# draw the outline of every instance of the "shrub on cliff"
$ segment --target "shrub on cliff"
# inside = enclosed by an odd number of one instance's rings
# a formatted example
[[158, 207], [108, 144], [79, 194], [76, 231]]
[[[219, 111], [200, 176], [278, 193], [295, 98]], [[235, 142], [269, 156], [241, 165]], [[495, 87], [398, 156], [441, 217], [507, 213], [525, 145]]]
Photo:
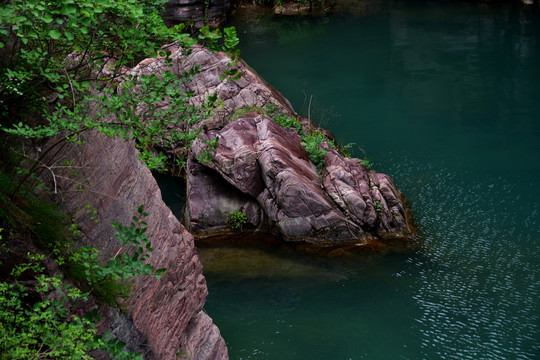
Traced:
[[[160, 56], [171, 66], [170, 51], [163, 44], [175, 41], [188, 48], [197, 40], [182, 32], [183, 24], [167, 28], [159, 15], [165, 0], [92, 0], [86, 1], [64, 0], [13, 0], [0, 8], [0, 122], [3, 129], [13, 134], [40, 139], [62, 134], [68, 141], [82, 141], [81, 133], [89, 129], [96, 129], [106, 135], [135, 139], [143, 160], [151, 167], [162, 167], [163, 156], [156, 155], [149, 147], [154, 144], [189, 143], [197, 135], [196, 131], [188, 134], [168, 132], [167, 125], [177, 124], [179, 128], [188, 128], [195, 121], [207, 115], [208, 108], [189, 106], [190, 93], [182, 90], [181, 82], [190, 80], [196, 69], [186, 73], [181, 79], [168, 73], [160, 77], [149, 75], [126, 76], [126, 71], [143, 58]], [[226, 29], [222, 48], [232, 54], [238, 41], [234, 29]], [[207, 29], [198, 38], [216, 48], [223, 36], [220, 32]], [[165, 101], [171, 102], [167, 108], [157, 106]]]
[[[43, 171], [51, 173], [54, 182], [56, 167], [69, 167], [69, 158], [62, 164], [45, 163], [65, 141], [83, 142], [85, 130], [95, 129], [105, 135], [135, 140], [143, 160], [150, 168], [163, 166], [163, 156], [150, 150], [153, 145], [175, 142], [190, 142], [198, 131], [170, 132], [168, 126], [177, 125], [186, 130], [208, 112], [207, 106], [196, 107], [189, 105], [190, 94], [182, 90], [182, 81], [189, 81], [197, 69], [185, 73], [181, 79], [171, 74], [127, 76], [125, 71], [145, 57], [161, 57], [171, 66], [170, 52], [161, 45], [175, 41], [187, 48], [196, 41], [182, 31], [182, 24], [168, 29], [159, 16], [165, 0], [8, 0], [0, 5], [0, 129], [0, 223], [11, 239], [26, 240], [40, 238], [40, 224], [47, 219], [37, 219], [30, 214], [35, 199], [46, 199], [56, 191], [54, 183], [49, 190], [39, 178]], [[88, 351], [102, 347], [121, 358], [131, 356], [120, 351], [119, 343], [97, 339], [93, 320], [84, 316], [77, 304], [85, 300], [85, 292], [66, 287], [60, 278], [45, 274], [39, 263], [41, 258], [30, 254], [31, 261], [19, 266], [31, 279], [22, 281], [16, 274], [19, 270], [0, 279], [0, 358], [89, 358]], [[121, 279], [151, 272], [150, 268], [143, 263], [151, 246], [145, 241], [144, 224], [136, 219], [140, 226], [118, 227], [119, 234], [124, 234], [130, 246], [138, 244], [132, 255], [113, 259], [105, 267], [96, 262], [96, 249], [81, 249], [71, 254], [71, 260], [79, 265], [85, 280], [93, 288], [107, 279]], [[224, 48], [228, 51], [237, 41], [235, 31], [227, 31]], [[202, 35], [202, 40], [209, 38], [214, 42], [219, 41], [221, 33], [209, 32]], [[8, 252], [4, 241], [0, 237], [0, 252]], [[45, 252], [57, 244], [40, 244]], [[165, 100], [171, 105], [166, 109], [157, 105]]]
[[125, 344], [115, 339], [108, 339], [98, 335], [96, 324], [99, 319], [96, 311], [83, 311], [93, 303], [88, 302], [90, 295], [94, 295], [104, 282], [133, 278], [142, 275], [153, 275], [158, 278], [165, 270], [156, 270], [150, 265], [144, 263], [152, 250], [149, 239], [145, 234], [146, 228], [143, 218], [147, 215], [141, 206], [129, 227], [115, 223], [117, 240], [126, 250], [132, 247], [131, 256], [126, 252], [104, 264], [99, 264], [97, 250], [85, 247], [70, 253], [67, 261], [78, 264], [84, 269], [83, 275], [80, 279], [90, 289], [85, 291], [68, 283], [59, 275], [49, 275], [42, 264], [46, 257], [41, 254], [28, 254], [26, 261], [13, 267], [8, 278], [0, 282], [0, 359], [92, 359], [88, 352], [94, 350], [106, 351], [114, 359], [141, 359], [140, 355], [121, 350]]

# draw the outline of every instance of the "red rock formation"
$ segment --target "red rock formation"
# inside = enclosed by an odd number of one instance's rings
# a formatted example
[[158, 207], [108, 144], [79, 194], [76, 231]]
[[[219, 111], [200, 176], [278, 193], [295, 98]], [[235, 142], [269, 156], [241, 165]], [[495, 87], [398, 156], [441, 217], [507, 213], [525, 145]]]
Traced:
[[[365, 168], [358, 159], [344, 158], [327, 144], [323, 143], [327, 153], [324, 157], [324, 166], [320, 174], [315, 166], [309, 161], [307, 151], [300, 145], [301, 139], [295, 130], [282, 128], [267, 116], [251, 112], [220, 129], [206, 132], [208, 138], [219, 137], [218, 147], [213, 153], [211, 164], [199, 164], [193, 159], [188, 166], [188, 224], [196, 234], [205, 235], [223, 231], [229, 214], [239, 210], [247, 215], [249, 223], [256, 226], [259, 230], [276, 228], [286, 241], [303, 241], [319, 246], [365, 245], [375, 238], [402, 238], [412, 234], [407, 223], [406, 208], [401, 194], [388, 176]], [[194, 159], [209, 147], [199, 138], [193, 145]], [[215, 185], [225, 181], [235, 187], [224, 194], [207, 189], [223, 185]]]
[[[201, 266], [195, 249], [192, 235], [186, 231], [162, 200], [160, 191], [151, 173], [139, 160], [133, 143], [109, 138], [92, 132], [84, 133], [85, 142], [84, 146], [66, 145], [56, 157], [56, 162], [65, 159], [76, 159], [70, 166], [78, 172], [80, 176], [59, 182], [59, 193], [67, 209], [76, 215], [76, 220], [82, 224], [82, 230], [91, 245], [97, 248], [105, 258], [115, 256], [121, 247], [114, 237], [114, 230], [110, 224], [116, 220], [128, 226], [139, 205], [144, 204], [149, 215], [145, 220], [148, 224], [147, 232], [153, 248], [149, 261], [155, 268], [167, 268], [166, 272], [160, 280], [150, 277], [141, 277], [136, 280], [127, 306], [134, 326], [132, 337], [126, 337], [127, 342], [145, 340], [140, 346], [146, 353], [146, 358], [159, 359], [177, 359], [177, 354], [183, 354], [182, 359], [228, 359], [227, 350], [217, 328], [202, 310], [207, 293], [207, 289]], [[94, 222], [86, 211], [86, 204], [97, 211], [99, 222]], [[83, 181], [85, 191], [73, 191], [74, 181]], [[136, 344], [129, 344], [137, 349]]]
[[[366, 245], [374, 238], [394, 238], [410, 235], [403, 198], [388, 176], [364, 169], [357, 159], [345, 159], [327, 145], [323, 171], [319, 173], [300, 144], [301, 139], [294, 130], [281, 128], [268, 116], [252, 112], [232, 121], [230, 115], [238, 109], [275, 104], [281, 112], [291, 115], [295, 113], [287, 101], [243, 63], [237, 64], [242, 77], [236, 81], [227, 81], [219, 76], [230, 68], [231, 60], [223, 54], [210, 52], [197, 45], [188, 56], [178, 45], [167, 46], [172, 52], [173, 65], [172, 71], [180, 76], [195, 65], [202, 69], [186, 87], [196, 95], [191, 99], [195, 105], [201, 104], [209, 95], [216, 94], [223, 102], [223, 108], [203, 124], [206, 139], [220, 137], [218, 149], [212, 153], [212, 164], [199, 164], [191, 157], [188, 164], [188, 196], [187, 225], [199, 235], [229, 234], [226, 222], [228, 214], [241, 209], [248, 216], [250, 232], [279, 235], [290, 241], [304, 241], [323, 246], [355, 244]], [[162, 201], [160, 191], [151, 173], [139, 160], [133, 143], [104, 137], [93, 132], [83, 133], [85, 144], [80, 146], [66, 144], [50, 163], [61, 163], [64, 159], [75, 160], [69, 165], [79, 173], [71, 180], [69, 171], [58, 184], [59, 194], [67, 208], [83, 226], [83, 231], [92, 246], [98, 248], [105, 258], [114, 256], [121, 250], [110, 224], [116, 220], [128, 226], [139, 205], [144, 204], [149, 216], [147, 233], [155, 250], [149, 260], [154, 267], [168, 269], [161, 281], [146, 276], [136, 280], [128, 305], [129, 313], [120, 320], [112, 314], [107, 321], [110, 327], [121, 326], [120, 333], [132, 348], [143, 348], [147, 358], [166, 359], [227, 359], [226, 345], [211, 320], [202, 310], [207, 289], [192, 237], [182, 226]], [[171, 69], [162, 59], [146, 59], [129, 72], [133, 74], [157, 74]], [[192, 154], [196, 155], [207, 149], [205, 143], [199, 139], [193, 146]], [[87, 204], [99, 214], [99, 222], [95, 223], [84, 209]], [[75, 191], [74, 182], [84, 187], [85, 191]], [[303, 124], [310, 126], [309, 121], [303, 118]], [[166, 101], [159, 106], [168, 106]]]
[[[200, 69], [191, 82], [186, 83], [187, 89], [195, 94], [192, 100], [195, 105], [203, 103], [208, 96], [216, 94], [223, 102], [223, 108], [202, 124], [206, 141], [219, 136], [219, 147], [213, 154], [211, 164], [200, 164], [195, 159], [204, 152], [210, 150], [202, 139], [196, 140], [192, 148], [193, 155], [188, 165], [187, 184], [188, 190], [187, 225], [199, 238], [229, 233], [226, 224], [228, 215], [240, 210], [248, 216], [251, 231], [279, 234], [288, 241], [303, 241], [323, 246], [348, 245], [352, 244], [367, 245], [372, 239], [404, 239], [412, 234], [403, 197], [389, 177], [364, 168], [358, 159], [346, 159], [326, 144], [327, 153], [324, 157], [324, 164], [321, 175], [310, 161], [296, 131], [282, 128], [269, 117], [256, 113], [246, 114], [233, 121], [230, 116], [237, 110], [248, 108], [260, 109], [271, 103], [286, 115], [296, 115], [290, 104], [281, 94], [266, 83], [244, 63], [235, 64], [223, 53], [211, 52], [197, 45], [188, 56], [179, 46], [169, 46], [173, 63], [172, 72], [180, 75], [197, 65]], [[146, 59], [131, 71], [135, 74], [157, 73], [170, 69], [162, 59]], [[219, 76], [232, 66], [236, 66], [242, 76], [237, 81], [229, 81]], [[306, 119], [300, 119], [305, 129], [315, 126]]]

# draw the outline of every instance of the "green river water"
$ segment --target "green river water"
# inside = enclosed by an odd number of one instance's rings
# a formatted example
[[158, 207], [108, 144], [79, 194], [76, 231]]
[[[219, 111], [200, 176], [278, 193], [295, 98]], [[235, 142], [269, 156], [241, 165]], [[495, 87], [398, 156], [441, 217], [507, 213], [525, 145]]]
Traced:
[[357, 3], [355, 14], [316, 18], [239, 16], [234, 22], [241, 40], [242, 57], [291, 102], [297, 111], [329, 128], [341, 142], [355, 142], [355, 156], [371, 158], [376, 170], [390, 174], [410, 202], [419, 231], [419, 249], [397, 254], [343, 259], [312, 257], [291, 250], [199, 248], [210, 292], [205, 309], [220, 329], [233, 360], [242, 359], [540, 359], [540, 12], [515, 6], [449, 2], [385, 1]]

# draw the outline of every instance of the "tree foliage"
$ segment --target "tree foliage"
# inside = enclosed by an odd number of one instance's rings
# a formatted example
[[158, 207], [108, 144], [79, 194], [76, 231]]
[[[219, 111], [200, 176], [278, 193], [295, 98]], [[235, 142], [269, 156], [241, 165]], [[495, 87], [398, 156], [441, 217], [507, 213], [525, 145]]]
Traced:
[[[126, 75], [126, 70], [134, 66], [138, 60], [148, 57], [163, 57], [165, 63], [171, 65], [171, 52], [161, 46], [165, 43], [176, 42], [188, 49], [196, 40], [182, 32], [184, 25], [167, 28], [159, 15], [164, 0], [92, 0], [83, 2], [71, 0], [13, 0], [0, 8], [0, 113], [2, 130], [12, 134], [39, 139], [62, 135], [69, 141], [81, 141], [81, 135], [85, 130], [96, 129], [105, 135], [136, 139], [143, 161], [152, 168], [163, 167], [163, 155], [156, 155], [149, 147], [156, 144], [166, 147], [173, 144], [190, 145], [198, 131], [188, 129], [207, 114], [212, 102], [196, 108], [188, 103], [193, 94], [183, 90], [182, 83], [189, 80], [197, 71], [197, 67], [179, 77], [167, 72], [161, 75]], [[214, 49], [222, 49], [233, 55], [238, 40], [234, 28], [225, 29], [223, 33], [205, 28], [199, 37]], [[187, 131], [172, 133], [171, 127]], [[156, 106], [167, 101], [169, 106]]]
[[23, 97], [26, 101], [30, 99], [42, 104], [43, 90], [54, 90], [60, 98], [73, 96], [88, 87], [91, 80], [112, 81], [122, 74], [123, 66], [133, 66], [138, 58], [156, 56], [161, 45], [168, 41], [179, 41], [185, 44], [192, 42], [187, 34], [181, 33], [182, 26], [167, 28], [161, 19], [159, 13], [163, 0], [125, 0], [120, 2], [115, 0], [91, 0], [87, 1], [63, 0], [13, 0], [2, 6], [0, 12], [0, 46], [3, 52], [2, 70], [0, 76], [2, 80], [2, 104], [5, 112], [13, 100]]
[[[178, 76], [168, 70], [158, 75], [129, 75], [126, 71], [144, 58], [159, 57], [165, 64], [172, 65], [171, 53], [164, 44], [176, 43], [187, 49], [197, 41], [183, 31], [183, 25], [166, 28], [159, 14], [166, 0], [7, 0], [0, 4], [0, 130], [0, 231], [0, 251], [7, 237], [17, 236], [16, 232], [27, 232], [33, 237], [38, 236], [44, 219], [38, 219], [31, 213], [35, 198], [50, 195], [38, 175], [38, 169], [54, 170], [44, 162], [47, 154], [66, 141], [82, 143], [85, 131], [94, 129], [107, 136], [135, 140], [143, 161], [151, 168], [163, 168], [165, 156], [154, 152], [155, 148], [182, 144], [188, 147], [200, 131], [194, 125], [207, 116], [216, 97], [199, 107], [190, 105], [191, 93], [184, 90], [183, 83], [191, 80], [196, 68]], [[99, 349], [107, 351], [115, 358], [132, 358], [138, 356], [122, 350], [124, 343], [96, 335], [94, 314], [83, 311], [81, 305], [87, 301], [89, 294], [97, 295], [104, 284], [143, 275], [160, 277], [164, 269], [155, 270], [146, 263], [152, 249], [146, 233], [145, 213], [142, 206], [128, 227], [115, 222], [116, 235], [123, 248], [119, 256], [108, 260], [101, 259], [96, 249], [85, 247], [77, 249], [65, 246], [66, 253], [50, 255], [60, 264], [70, 263], [80, 276], [75, 279], [80, 286], [69, 285], [62, 277], [47, 275], [42, 266], [43, 256], [29, 254], [28, 262], [15, 267], [9, 276], [0, 280], [0, 359], [79, 359], [90, 358], [89, 351]], [[236, 61], [237, 53], [233, 50], [239, 40], [234, 29], [226, 29], [222, 32], [204, 29], [198, 40], [211, 44], [213, 49], [227, 51]], [[33, 146], [47, 144], [34, 159], [29, 157], [25, 151], [15, 157], [8, 151], [15, 147], [13, 139], [19, 139]], [[233, 66], [226, 75], [230, 80], [239, 75]], [[56, 242], [45, 249], [58, 248]]]
[[[129, 227], [118, 223], [112, 224], [117, 230], [115, 234], [124, 252], [106, 263], [100, 263], [96, 249], [84, 247], [75, 251], [69, 255], [69, 262], [79, 264], [84, 268], [84, 280], [91, 290], [85, 291], [68, 283], [59, 275], [49, 276], [41, 264], [46, 256], [28, 253], [28, 261], [14, 267], [10, 274], [14, 281], [0, 281], [0, 359], [91, 359], [87, 352], [94, 350], [104, 350], [115, 359], [139, 359], [141, 354], [135, 354], [122, 350], [125, 344], [117, 340], [98, 335], [95, 324], [99, 319], [96, 311], [86, 311], [82, 309], [89, 298], [106, 281], [113, 281], [129, 279], [143, 275], [149, 275], [159, 278], [166, 271], [162, 269], [154, 270], [153, 266], [144, 263], [153, 249], [146, 234], [146, 224], [143, 220], [146, 214], [142, 205]], [[21, 281], [22, 275], [32, 273], [34, 281]]]

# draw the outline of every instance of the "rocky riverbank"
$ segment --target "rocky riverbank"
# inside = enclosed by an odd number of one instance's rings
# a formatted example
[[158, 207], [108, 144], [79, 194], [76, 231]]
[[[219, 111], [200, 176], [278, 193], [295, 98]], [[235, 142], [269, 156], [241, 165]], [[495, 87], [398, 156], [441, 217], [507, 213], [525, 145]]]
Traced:
[[[253, 16], [270, 16], [274, 15], [295, 16], [324, 16], [332, 14], [351, 14], [361, 16], [387, 7], [386, 1], [377, 0], [334, 0], [303, 2], [285, 1], [264, 3], [223, 0], [170, 0], [166, 5], [163, 15], [164, 20], [170, 24], [187, 23], [199, 28], [206, 24], [213, 26], [218, 26], [224, 22], [232, 12], [236, 12], [235, 16], [241, 16], [253, 21]], [[519, 4], [529, 7], [540, 8], [539, 0], [516, 0]], [[477, 1], [481, 3], [491, 1]]]
[[[199, 105], [209, 96], [216, 94], [221, 105], [209, 118], [196, 125], [202, 129], [201, 137], [196, 140], [191, 149], [179, 148], [167, 149], [170, 156], [188, 151], [186, 178], [188, 193], [184, 228], [163, 202], [160, 191], [150, 171], [139, 161], [134, 142], [108, 138], [93, 132], [84, 132], [84, 146], [66, 144], [51, 163], [73, 158], [69, 168], [80, 168], [75, 180], [73, 174], [58, 174], [58, 191], [67, 210], [75, 216], [91, 246], [98, 248], [103, 257], [113, 257], [120, 251], [110, 224], [114, 220], [127, 225], [139, 205], [144, 204], [149, 215], [147, 233], [154, 249], [149, 261], [154, 267], [168, 269], [162, 280], [142, 276], [133, 285], [132, 295], [125, 305], [127, 312], [119, 313], [111, 309], [101, 311], [104, 318], [101, 328], [115, 331], [133, 350], [142, 349], [148, 359], [173, 359], [181, 355], [183, 359], [227, 359], [226, 345], [217, 328], [202, 310], [207, 292], [204, 276], [195, 248], [193, 235], [199, 239], [224, 239], [241, 236], [306, 244], [317, 247], [355, 246], [367, 248], [390, 239], [404, 243], [413, 233], [404, 199], [389, 177], [369, 169], [358, 159], [346, 158], [331, 146], [331, 135], [296, 114], [287, 100], [242, 62], [234, 63], [224, 53], [212, 52], [197, 45], [187, 57], [181, 46], [168, 46], [172, 54], [172, 71], [180, 76], [196, 65], [200, 70], [185, 86], [193, 95], [191, 102]], [[321, 168], [314, 165], [303, 145], [300, 133], [319, 131], [327, 137], [321, 144], [324, 154]], [[171, 69], [162, 59], [147, 59], [129, 71], [133, 74], [158, 74]], [[301, 130], [280, 126], [265, 109], [270, 105], [282, 116], [297, 120]], [[228, 216], [234, 212], [241, 212], [247, 219], [239, 232], [228, 224]], [[219, 75], [235, 66], [241, 75], [237, 80], [226, 79]], [[97, 211], [98, 222], [87, 212], [81, 211], [81, 203]], [[85, 192], [73, 191], [73, 184], [84, 182]], [[200, 154], [206, 151], [210, 154], [208, 161], [200, 161]], [[209, 140], [218, 139], [215, 148], [209, 147]]]

